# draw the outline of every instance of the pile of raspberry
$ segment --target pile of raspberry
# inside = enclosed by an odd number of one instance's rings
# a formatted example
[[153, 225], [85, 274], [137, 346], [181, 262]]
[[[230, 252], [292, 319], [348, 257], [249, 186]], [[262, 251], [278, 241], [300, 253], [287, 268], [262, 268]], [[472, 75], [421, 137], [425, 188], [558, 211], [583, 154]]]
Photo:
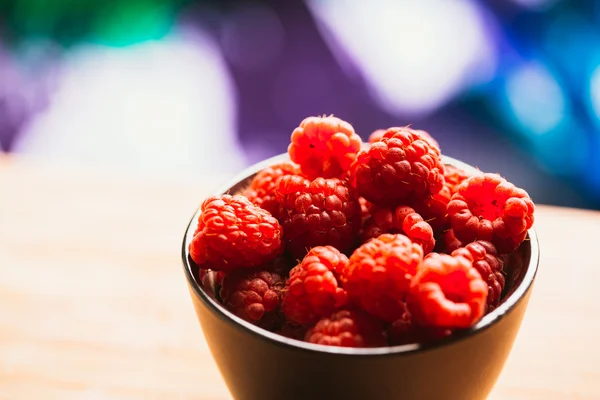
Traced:
[[210, 275], [217, 288], [217, 297], [228, 310], [239, 318], [290, 338], [323, 345], [351, 347], [373, 347], [425, 342], [438, 339], [472, 326], [501, 303], [505, 292], [505, 263], [523, 242], [534, 221], [534, 204], [527, 193], [496, 174], [479, 172], [473, 173], [443, 163], [439, 144], [427, 132], [406, 127], [376, 130], [365, 144], [349, 123], [333, 116], [307, 117], [293, 132], [288, 150], [289, 160], [264, 168], [241, 193], [209, 197], [202, 205], [197, 228], [189, 248], [190, 256], [199, 269], [202, 283]]

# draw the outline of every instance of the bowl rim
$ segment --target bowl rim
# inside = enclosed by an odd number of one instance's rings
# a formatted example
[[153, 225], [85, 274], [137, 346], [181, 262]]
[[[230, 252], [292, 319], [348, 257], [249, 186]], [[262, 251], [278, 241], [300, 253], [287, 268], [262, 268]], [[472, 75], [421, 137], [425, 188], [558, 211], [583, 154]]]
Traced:
[[[530, 260], [521, 282], [499, 306], [480, 320], [477, 324], [470, 328], [451, 335], [445, 338], [424, 344], [418, 343], [371, 348], [349, 348], [314, 344], [286, 337], [259, 327], [248, 322], [238, 317], [229, 311], [214, 298], [209, 295], [197, 281], [193, 273], [188, 248], [196, 228], [200, 210], [199, 206], [185, 229], [182, 246], [182, 255], [183, 267], [189, 286], [203, 303], [218, 317], [247, 333], [277, 345], [286, 347], [291, 350], [324, 353], [335, 355], [369, 357], [394, 355], [399, 356], [403, 355], [407, 356], [419, 352], [423, 352], [450, 345], [465, 340], [470, 337], [479, 334], [497, 324], [514, 309], [521, 302], [532, 286], [537, 274], [540, 256], [538, 237], [534, 227], [528, 229], [528, 235], [530, 246]], [[219, 187], [213, 194], [220, 195], [228, 192], [232, 187], [269, 166], [279, 162], [289, 160], [287, 153], [283, 153], [250, 166]], [[442, 160], [445, 165], [451, 165], [473, 172], [480, 170], [461, 161], [448, 156], [442, 155]]]

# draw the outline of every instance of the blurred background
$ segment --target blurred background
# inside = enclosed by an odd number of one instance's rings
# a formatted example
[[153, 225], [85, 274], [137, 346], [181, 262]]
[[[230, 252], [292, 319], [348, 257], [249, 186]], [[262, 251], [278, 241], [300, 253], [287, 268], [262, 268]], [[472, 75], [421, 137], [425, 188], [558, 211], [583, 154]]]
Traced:
[[158, 0], [0, 0], [0, 151], [72, 162], [93, 163], [165, 178], [213, 171], [234, 172], [257, 161], [285, 151], [292, 131], [306, 115], [333, 114], [350, 122], [365, 140], [374, 129], [407, 124], [428, 131], [439, 141], [443, 152], [491, 172], [497, 172], [529, 191], [535, 202], [600, 209], [600, 2], [581, 0], [508, 0], [502, 1], [446, 0], [391, 1], [385, 0], [228, 1]]

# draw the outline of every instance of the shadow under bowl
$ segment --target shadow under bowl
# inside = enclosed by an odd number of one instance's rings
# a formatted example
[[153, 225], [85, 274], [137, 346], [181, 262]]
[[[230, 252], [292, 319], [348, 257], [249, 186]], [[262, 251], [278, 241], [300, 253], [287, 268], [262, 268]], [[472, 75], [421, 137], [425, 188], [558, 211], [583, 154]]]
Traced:
[[[260, 328], [237, 317], [220, 304], [216, 297], [213, 277], [199, 281], [197, 267], [189, 256], [188, 247], [197, 226], [198, 209], [187, 228], [182, 247], [184, 271], [196, 313], [213, 357], [233, 397], [239, 400], [330, 399], [402, 399], [465, 400], [486, 398], [496, 381], [512, 348], [526, 309], [539, 263], [539, 250], [537, 237], [534, 229], [529, 230], [528, 237], [505, 265], [506, 287], [502, 303], [470, 329], [460, 331], [436, 342], [375, 348], [346, 348], [318, 345], [291, 339]], [[249, 168], [215, 194], [238, 193], [246, 187], [257, 172], [268, 166], [287, 159], [287, 153], [264, 161]], [[473, 167], [449, 157], [444, 157], [444, 163], [474, 172]]]

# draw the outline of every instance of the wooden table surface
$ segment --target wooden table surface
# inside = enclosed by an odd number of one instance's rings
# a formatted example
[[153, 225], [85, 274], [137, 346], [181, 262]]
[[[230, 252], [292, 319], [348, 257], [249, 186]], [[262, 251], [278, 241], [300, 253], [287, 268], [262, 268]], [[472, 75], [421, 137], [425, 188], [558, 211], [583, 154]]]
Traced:
[[[216, 174], [191, 180], [160, 181], [90, 168], [49, 165], [43, 162], [0, 158], [0, 399], [231, 399], [211, 357], [195, 315], [186, 287], [179, 256], [183, 231], [197, 204], [226, 177]], [[519, 400], [600, 399], [600, 263], [594, 254], [600, 235], [600, 213], [539, 206], [536, 223], [542, 254], [540, 271], [525, 319], [513, 350], [491, 398]]]

